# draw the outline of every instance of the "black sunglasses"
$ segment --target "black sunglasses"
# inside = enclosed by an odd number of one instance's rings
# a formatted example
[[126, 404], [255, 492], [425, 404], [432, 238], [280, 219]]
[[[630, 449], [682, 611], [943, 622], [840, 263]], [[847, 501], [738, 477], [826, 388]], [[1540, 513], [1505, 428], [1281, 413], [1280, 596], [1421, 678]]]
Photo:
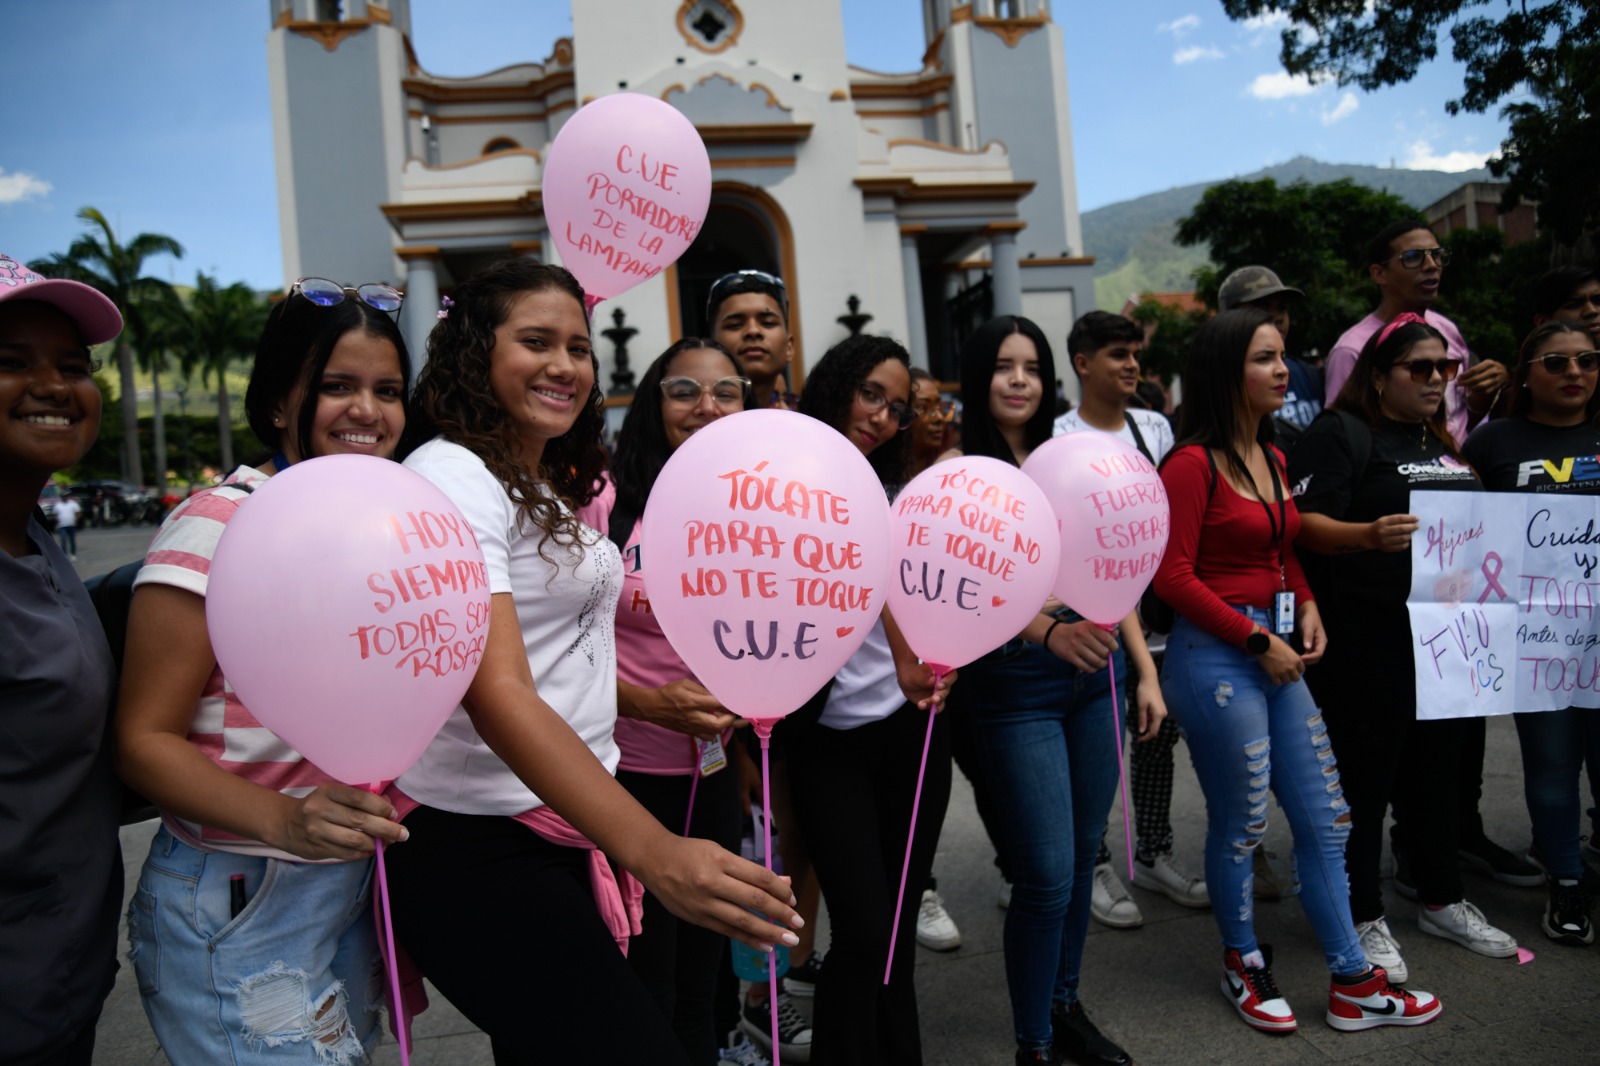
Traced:
[[708, 322], [712, 321], [715, 310], [722, 300], [724, 290], [741, 281], [751, 281], [775, 287], [779, 294], [778, 301], [785, 315], [787, 314], [787, 296], [785, 284], [781, 277], [767, 272], [753, 269], [745, 269], [726, 274], [713, 281], [708, 294], [706, 316]]
[[1435, 360], [1419, 359], [1395, 363], [1393, 369], [1407, 371], [1413, 382], [1420, 384], [1427, 383], [1436, 372], [1447, 382], [1453, 380], [1462, 368], [1462, 360], [1457, 358], [1444, 358]]
[[1450, 250], [1440, 247], [1420, 249], [1409, 249], [1393, 257], [1389, 261], [1398, 261], [1404, 268], [1413, 270], [1418, 269], [1422, 266], [1426, 258], [1432, 258], [1441, 268], [1447, 266], [1451, 259]]
[[1573, 362], [1582, 373], [1593, 373], [1600, 365], [1600, 351], [1588, 351], [1572, 355], [1565, 355], [1557, 353], [1547, 353], [1537, 358], [1546, 372], [1552, 375], [1563, 375]]

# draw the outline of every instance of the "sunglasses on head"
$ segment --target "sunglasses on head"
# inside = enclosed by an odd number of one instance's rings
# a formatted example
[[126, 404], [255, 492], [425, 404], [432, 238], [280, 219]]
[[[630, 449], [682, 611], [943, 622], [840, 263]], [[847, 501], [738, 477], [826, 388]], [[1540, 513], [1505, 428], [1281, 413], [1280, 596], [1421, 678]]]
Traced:
[[1409, 249], [1393, 257], [1389, 261], [1397, 261], [1406, 269], [1416, 270], [1423, 266], [1424, 260], [1430, 258], [1441, 268], [1447, 265], [1451, 259], [1450, 251], [1441, 247], [1418, 249]]
[[725, 274], [712, 282], [707, 298], [707, 320], [711, 319], [715, 310], [722, 300], [724, 291], [736, 283], [747, 280], [757, 282], [774, 287], [779, 291], [779, 303], [786, 306], [787, 297], [785, 284], [781, 277], [767, 272], [753, 269], [746, 269]]
[[292, 297], [296, 292], [320, 307], [334, 306], [344, 301], [347, 293], [352, 293], [362, 302], [375, 309], [388, 313], [398, 312], [404, 301], [404, 293], [389, 285], [378, 283], [369, 283], [356, 287], [343, 286], [328, 279], [317, 277], [305, 277], [297, 280], [289, 293]]
[[1447, 382], [1453, 380], [1461, 369], [1463, 360], [1456, 358], [1444, 358], [1436, 360], [1418, 359], [1395, 363], [1393, 369], [1406, 371], [1414, 382], [1420, 384], [1427, 383], [1436, 372]]
[[720, 379], [709, 385], [703, 385], [697, 380], [687, 377], [675, 377], [661, 381], [660, 388], [667, 401], [678, 406], [691, 406], [699, 404], [704, 396], [709, 393], [715, 406], [726, 411], [743, 409], [746, 392], [751, 383], [746, 377], [732, 376]]
[[1585, 373], [1595, 372], [1600, 366], [1600, 351], [1589, 351], [1572, 355], [1548, 353], [1538, 357], [1538, 361], [1547, 373], [1554, 375], [1561, 375], [1567, 372], [1569, 366], [1575, 363], [1579, 371]]

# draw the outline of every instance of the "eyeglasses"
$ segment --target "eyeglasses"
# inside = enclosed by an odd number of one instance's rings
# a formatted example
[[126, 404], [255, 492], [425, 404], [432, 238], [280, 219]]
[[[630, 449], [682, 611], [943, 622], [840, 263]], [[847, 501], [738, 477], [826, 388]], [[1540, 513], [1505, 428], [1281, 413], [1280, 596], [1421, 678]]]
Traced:
[[1416, 249], [1409, 249], [1393, 257], [1389, 261], [1397, 261], [1406, 269], [1414, 270], [1422, 267], [1425, 259], [1431, 259], [1441, 268], [1448, 265], [1451, 259], [1451, 252], [1447, 249], [1438, 246], [1430, 248]]
[[915, 417], [929, 421], [948, 422], [954, 417], [954, 401], [933, 399], [918, 400], [913, 406]]
[[734, 376], [720, 379], [708, 386], [690, 377], [676, 377], [661, 381], [660, 387], [667, 402], [684, 407], [698, 405], [704, 396], [709, 394], [715, 406], [723, 410], [743, 410], [745, 403], [745, 397], [751, 383], [746, 377]]
[[862, 384], [858, 390], [858, 401], [863, 409], [870, 415], [875, 415], [887, 407], [890, 414], [895, 420], [899, 429], [903, 430], [909, 427], [913, 419], [913, 411], [909, 405], [900, 401], [889, 402], [885, 396], [872, 384]]
[[1419, 359], [1394, 363], [1393, 369], [1407, 372], [1414, 383], [1422, 384], [1429, 382], [1436, 372], [1447, 382], [1453, 380], [1462, 368], [1463, 360], [1455, 358], [1445, 358], [1436, 360]]
[[1572, 355], [1565, 355], [1557, 353], [1548, 353], [1539, 357], [1538, 360], [1546, 372], [1552, 375], [1561, 375], [1566, 373], [1570, 365], [1575, 363], [1579, 371], [1585, 373], [1594, 373], [1600, 366], [1600, 351], [1588, 351]]
[[325, 278], [315, 277], [297, 279], [289, 294], [298, 293], [317, 305], [325, 307], [334, 306], [344, 301], [346, 293], [354, 293], [360, 301], [375, 309], [389, 313], [398, 312], [404, 301], [404, 293], [389, 285], [378, 283], [369, 283], [356, 287], [342, 286]]
[[712, 284], [708, 293], [706, 318], [708, 322], [713, 319], [715, 310], [722, 300], [724, 291], [739, 282], [747, 280], [775, 287], [779, 294], [778, 301], [786, 315], [787, 311], [787, 297], [785, 284], [781, 277], [767, 272], [753, 269], [745, 269], [726, 274], [716, 279]]
[[798, 410], [800, 399], [800, 394], [793, 392], [782, 391], [775, 389], [772, 395], [770, 406], [775, 409]]

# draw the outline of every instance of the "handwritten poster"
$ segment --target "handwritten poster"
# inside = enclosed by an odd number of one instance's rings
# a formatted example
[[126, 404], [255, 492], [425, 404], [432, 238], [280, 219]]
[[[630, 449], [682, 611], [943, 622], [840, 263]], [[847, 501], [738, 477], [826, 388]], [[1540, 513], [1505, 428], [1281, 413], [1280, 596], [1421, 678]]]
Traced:
[[1410, 509], [1421, 521], [1413, 545], [1413, 573], [1408, 605], [1414, 644], [1418, 716], [1425, 719], [1482, 716], [1600, 705], [1600, 502], [1588, 497], [1557, 499], [1529, 494], [1442, 492], [1413, 492]]

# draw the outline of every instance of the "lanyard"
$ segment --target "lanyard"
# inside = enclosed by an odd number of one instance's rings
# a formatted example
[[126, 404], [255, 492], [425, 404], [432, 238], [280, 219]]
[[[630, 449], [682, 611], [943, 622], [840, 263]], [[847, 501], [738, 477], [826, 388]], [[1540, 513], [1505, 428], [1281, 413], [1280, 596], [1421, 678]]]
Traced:
[[[1251, 474], [1251, 487], [1267, 516], [1273, 542], [1277, 552], [1280, 588], [1287, 589], [1286, 567], [1284, 545], [1287, 533], [1287, 506], [1277, 467], [1270, 452], [1263, 446], [1263, 453], [1268, 463], [1278, 514], [1274, 516], [1272, 507], [1268, 504]], [[1240, 461], [1239, 465], [1249, 474], [1247, 465]], [[1229, 450], [1235, 461], [1240, 458]]]

